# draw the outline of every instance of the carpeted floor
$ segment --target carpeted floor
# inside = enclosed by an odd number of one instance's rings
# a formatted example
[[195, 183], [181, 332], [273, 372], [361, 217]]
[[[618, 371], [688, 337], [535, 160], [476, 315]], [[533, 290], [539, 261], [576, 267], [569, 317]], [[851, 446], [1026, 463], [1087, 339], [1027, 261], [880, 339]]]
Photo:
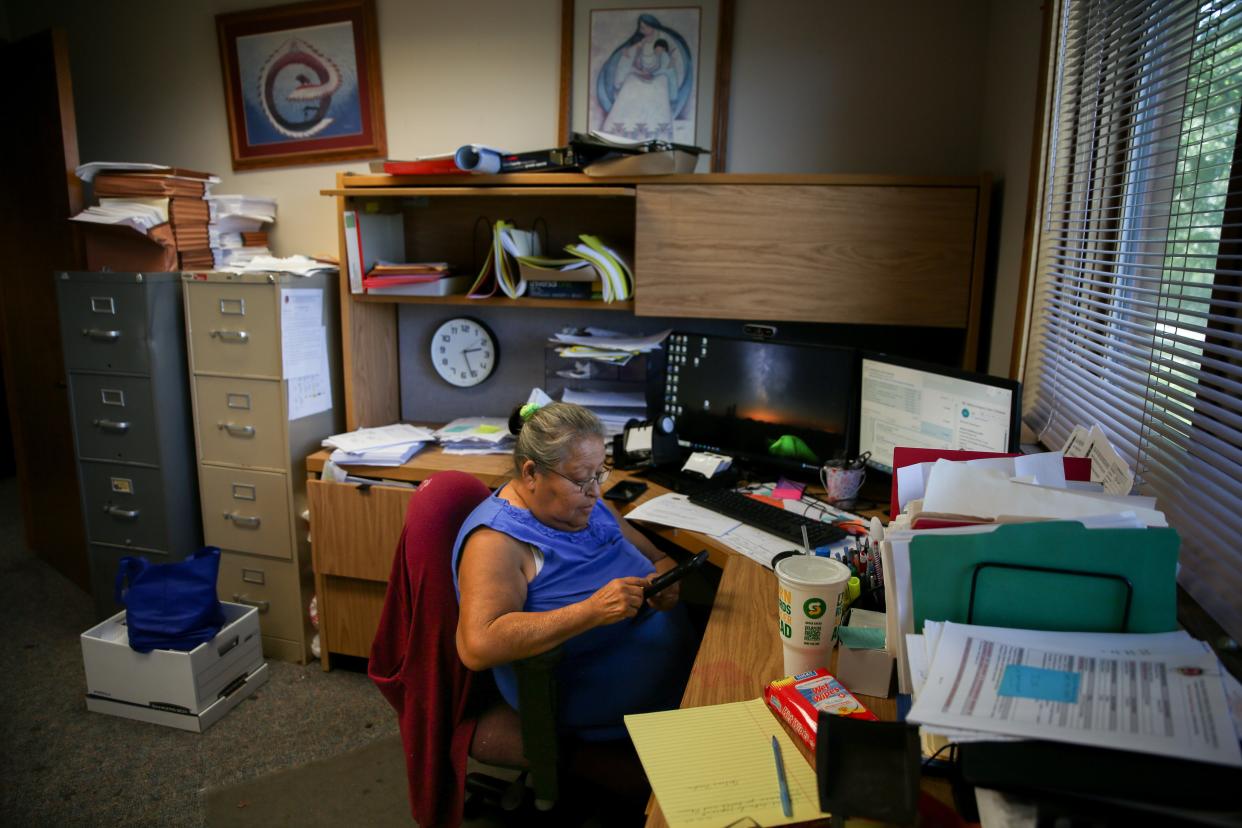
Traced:
[[[271, 817], [264, 825], [383, 824], [378, 815], [392, 810], [393, 824], [409, 824], [399, 746], [395, 748], [396, 717], [363, 673], [339, 669], [324, 674], [317, 664], [302, 666], [269, 660], [270, 681], [202, 735], [86, 711], [79, 634], [94, 623], [92, 599], [24, 548], [15, 479], [0, 480], [0, 610], [4, 617], [0, 664], [0, 811], [6, 824], [40, 826], [188, 826], [248, 824], [241, 804], [247, 783], [282, 785], [281, 778], [267, 775], [302, 767], [310, 775], [308, 784], [266, 788], [276, 800], [294, 798], [288, 814], [303, 814], [294, 821]], [[336, 784], [314, 776], [315, 764], [336, 757], [333, 773], [349, 773]], [[353, 820], [342, 811], [355, 811], [367, 801], [374, 803], [374, 813]], [[247, 801], [262, 802], [263, 797], [250, 794]], [[222, 793], [217, 803], [206, 791]], [[223, 806], [233, 797], [232, 812]]]

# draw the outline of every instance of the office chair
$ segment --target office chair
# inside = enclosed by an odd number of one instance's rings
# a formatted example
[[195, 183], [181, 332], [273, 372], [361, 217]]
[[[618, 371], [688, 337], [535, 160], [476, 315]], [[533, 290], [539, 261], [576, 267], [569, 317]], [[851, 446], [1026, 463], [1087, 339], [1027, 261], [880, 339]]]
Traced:
[[[460, 824], [468, 791], [501, 794], [506, 807], [517, 807], [525, 788], [524, 773], [531, 776], [537, 807], [547, 809], [559, 798], [562, 770], [570, 766], [595, 768], [605, 786], [631, 796], [646, 784], [639, 765], [624, 755], [629, 746], [563, 744], [557, 733], [554, 670], [562, 652], [558, 649], [516, 663], [521, 717], [501, 698], [489, 673], [471, 673], [458, 658], [455, 637], [459, 611], [451, 573], [451, 554], [458, 530], [471, 511], [490, 494], [475, 476], [459, 471], [443, 471], [430, 476], [411, 497], [368, 667], [368, 674], [398, 714], [407, 771], [412, 815], [422, 827]], [[517, 784], [465, 773], [467, 755], [484, 764], [523, 771]]]

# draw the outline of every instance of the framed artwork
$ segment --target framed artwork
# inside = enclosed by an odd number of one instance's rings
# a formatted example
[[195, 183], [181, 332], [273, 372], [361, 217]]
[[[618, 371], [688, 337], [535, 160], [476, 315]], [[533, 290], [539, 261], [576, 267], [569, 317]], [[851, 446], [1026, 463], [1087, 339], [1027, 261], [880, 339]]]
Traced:
[[564, 144], [573, 132], [602, 132], [632, 140], [662, 140], [710, 149], [710, 170], [719, 171], [726, 169], [728, 101], [734, 0], [709, 0], [677, 6], [659, 6], [640, 0], [562, 0], [562, 60], [558, 140]]
[[303, 3], [218, 15], [216, 20], [234, 170], [293, 165], [386, 156], [386, 140], [374, 0], [318, 0]]

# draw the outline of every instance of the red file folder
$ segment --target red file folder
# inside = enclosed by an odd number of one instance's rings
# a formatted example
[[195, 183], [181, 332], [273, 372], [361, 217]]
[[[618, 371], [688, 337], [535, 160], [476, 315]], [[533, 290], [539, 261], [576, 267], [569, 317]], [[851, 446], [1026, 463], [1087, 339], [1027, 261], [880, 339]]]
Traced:
[[[988, 458], [1022, 456], [1017, 453], [1010, 453], [906, 447], [895, 447], [891, 493], [890, 516], [894, 517], [899, 513], [898, 496], [897, 469], [924, 462], [933, 462], [939, 459], [955, 461], [965, 461]], [[1065, 476], [1067, 480], [1086, 482], [1090, 481], [1091, 467], [1091, 459], [1086, 457], [1064, 457]], [[944, 525], [963, 525], [945, 521]], [[924, 525], [920, 528], [942, 528]]]

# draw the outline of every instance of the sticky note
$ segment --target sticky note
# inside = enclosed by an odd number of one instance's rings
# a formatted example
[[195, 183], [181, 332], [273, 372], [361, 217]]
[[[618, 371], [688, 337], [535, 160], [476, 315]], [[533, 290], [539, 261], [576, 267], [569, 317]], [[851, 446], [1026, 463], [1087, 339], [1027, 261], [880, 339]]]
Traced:
[[494, 433], [500, 430], [498, 426], [483, 424], [477, 427], [477, 433], [486, 434]]
[[772, 495], [776, 498], [797, 500], [801, 499], [803, 493], [805, 489], [805, 485], [781, 477], [773, 490]]
[[1078, 699], [1081, 674], [1077, 672], [1055, 670], [1011, 663], [1005, 669], [997, 695], [1018, 697], [1057, 702], [1076, 703]]
[[446, 433], [453, 433], [470, 430], [471, 426], [469, 425], [458, 425], [444, 428], [443, 431]]
[[885, 628], [845, 626], [838, 628], [838, 637], [842, 644], [853, 649], [883, 649], [885, 645]]

